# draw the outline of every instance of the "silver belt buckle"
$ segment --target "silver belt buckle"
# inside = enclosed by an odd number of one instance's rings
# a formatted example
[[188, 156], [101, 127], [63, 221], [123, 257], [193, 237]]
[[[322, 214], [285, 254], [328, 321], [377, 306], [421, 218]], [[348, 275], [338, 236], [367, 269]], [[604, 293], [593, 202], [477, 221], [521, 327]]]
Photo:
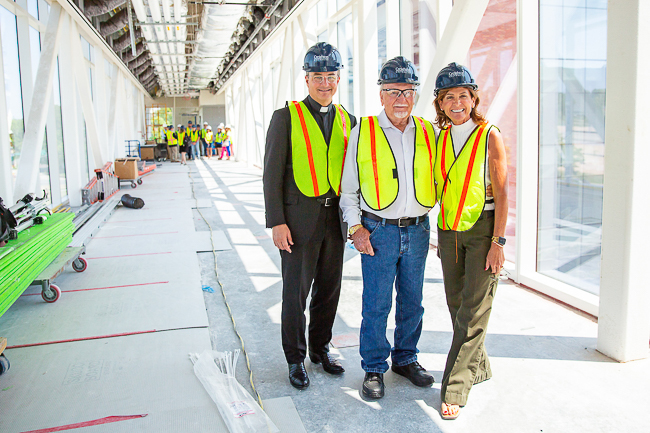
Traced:
[[398, 218], [398, 227], [406, 227], [406, 225], [403, 225], [402, 222], [403, 220], [407, 220], [410, 218], [408, 217], [400, 217], [402, 218]]
[[330, 197], [324, 199], [323, 204], [325, 207], [329, 207], [332, 206], [333, 199]]

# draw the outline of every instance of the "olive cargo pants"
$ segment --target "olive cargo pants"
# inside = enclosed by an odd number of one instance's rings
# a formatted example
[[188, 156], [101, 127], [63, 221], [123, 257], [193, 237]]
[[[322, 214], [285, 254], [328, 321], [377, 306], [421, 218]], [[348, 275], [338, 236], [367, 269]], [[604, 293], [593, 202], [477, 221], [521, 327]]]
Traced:
[[441, 401], [450, 404], [465, 405], [472, 385], [488, 379], [492, 376], [489, 360], [484, 345], [485, 337], [493, 300], [498, 282], [498, 276], [485, 269], [486, 258], [491, 245], [494, 226], [494, 212], [487, 211], [483, 213], [474, 226], [465, 232], [438, 229], [438, 254], [441, 259], [446, 297], [453, 325], [453, 337], [444, 372], [441, 390]]

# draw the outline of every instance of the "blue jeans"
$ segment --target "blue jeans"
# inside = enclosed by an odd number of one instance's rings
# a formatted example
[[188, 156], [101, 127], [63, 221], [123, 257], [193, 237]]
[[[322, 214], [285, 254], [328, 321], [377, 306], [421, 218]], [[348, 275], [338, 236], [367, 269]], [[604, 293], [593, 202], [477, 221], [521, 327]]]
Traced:
[[[362, 255], [363, 294], [362, 299], [362, 321], [360, 333], [360, 354], [362, 358], [361, 366], [366, 372], [385, 373], [389, 368], [386, 360], [390, 354], [393, 365], [404, 366], [417, 360], [417, 346], [422, 330], [422, 319], [423, 315], [422, 298], [425, 264], [429, 248], [430, 228], [428, 216], [421, 224], [402, 227], [362, 217], [362, 225], [371, 232], [370, 240], [374, 250], [374, 256]], [[396, 290], [396, 325], [394, 333], [394, 347], [392, 348], [386, 336], [387, 319], [392, 306], [393, 284]]]

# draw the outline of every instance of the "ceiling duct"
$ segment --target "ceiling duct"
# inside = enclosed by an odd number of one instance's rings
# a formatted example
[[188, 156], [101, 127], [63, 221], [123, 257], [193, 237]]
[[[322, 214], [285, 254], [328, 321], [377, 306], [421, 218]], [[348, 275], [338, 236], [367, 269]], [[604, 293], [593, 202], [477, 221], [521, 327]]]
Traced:
[[146, 59], [143, 64], [138, 66], [134, 67], [133, 71], [134, 75], [139, 75], [152, 64], [152, 59], [150, 58], [148, 59]]
[[84, 8], [83, 13], [88, 17], [93, 17], [97, 16], [102, 15], [123, 5], [128, 1], [126, 0], [84, 0]]
[[223, 54], [229, 50], [233, 33], [238, 26], [241, 17], [247, 11], [247, 6], [231, 5], [204, 4], [201, 25], [197, 37], [197, 42], [193, 52], [195, 56], [190, 67], [189, 84], [191, 88], [206, 88], [208, 83], [212, 80], [218, 66], [221, 62]]
[[128, 13], [126, 7], [114, 15], [107, 20], [101, 23], [99, 31], [102, 36], [105, 37], [121, 30], [127, 25], [128, 21]]
[[143, 55], [147, 53], [148, 52], [144, 51], [140, 55], [129, 62], [128, 67], [132, 70], [133, 70], [139, 67], [151, 59], [149, 55]]
[[[131, 46], [131, 40], [130, 29], [121, 36], [113, 41], [113, 47], [114, 51], [118, 52], [118, 53], [122, 51]], [[142, 33], [139, 27], [135, 29], [134, 37], [136, 40], [142, 38]]]
[[124, 62], [127, 63], [131, 62], [134, 59], [141, 56], [145, 51], [144, 44], [141, 42], [136, 44], [136, 55], [134, 56], [131, 50], [128, 51], [124, 54], [123, 59]]

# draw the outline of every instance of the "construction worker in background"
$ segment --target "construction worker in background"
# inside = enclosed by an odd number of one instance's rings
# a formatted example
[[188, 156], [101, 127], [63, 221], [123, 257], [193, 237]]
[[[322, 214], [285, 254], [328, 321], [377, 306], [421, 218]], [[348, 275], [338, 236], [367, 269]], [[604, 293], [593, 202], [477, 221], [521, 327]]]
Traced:
[[[193, 122], [190, 120], [188, 120], [187, 125], [185, 132], [191, 137], [191, 132], [193, 128]], [[188, 155], [188, 159], [193, 159], [193, 153], [192, 155], [191, 144], [187, 151]]]
[[181, 158], [181, 165], [187, 165], [187, 154], [190, 149], [188, 132], [186, 131], [184, 126], [180, 125], [180, 130], [178, 134], [179, 143], [179, 147]]
[[215, 137], [215, 156], [219, 155], [219, 153], [222, 147], [224, 131], [224, 125], [225, 124], [221, 123], [217, 126], [217, 129]]
[[[308, 350], [312, 363], [321, 364], [327, 373], [337, 375], [345, 371], [340, 362], [329, 354], [329, 346], [340, 293], [344, 250], [346, 235], [341, 225], [338, 208], [341, 174], [348, 138], [357, 120], [341, 106], [331, 103], [341, 77], [339, 71], [343, 66], [341, 56], [336, 48], [324, 41], [309, 48], [304, 59], [305, 80], [309, 94], [302, 102], [291, 102], [284, 108], [275, 111], [268, 129], [264, 165], [263, 183], [266, 212], [266, 226], [272, 228], [273, 240], [281, 255], [283, 285], [281, 323], [283, 348], [289, 371], [289, 382], [297, 389], [307, 388], [310, 383], [304, 361]], [[306, 320], [305, 313], [306, 301], [311, 288], [311, 294], [308, 348], [305, 336]]]
[[200, 154], [200, 150], [199, 147], [201, 146], [200, 141], [200, 133], [198, 125], [194, 125], [190, 131], [187, 132], [190, 134], [190, 138], [191, 152], [194, 158], [199, 158]]
[[[380, 99], [384, 108], [377, 117], [363, 117], [352, 133], [343, 172], [340, 205], [355, 247], [361, 254], [363, 286], [360, 343], [361, 367], [366, 371], [361, 393], [367, 398], [378, 399], [384, 396], [384, 373], [390, 368], [386, 360], [391, 357], [392, 371], [408, 379], [416, 386], [429, 387], [435, 381], [417, 361], [417, 346], [422, 330], [423, 309], [422, 304], [425, 265], [429, 248], [430, 230], [428, 212], [436, 203], [433, 170], [435, 164], [436, 142], [435, 132], [430, 122], [411, 115], [419, 80], [414, 65], [401, 55], [384, 63], [379, 74]], [[393, 348], [386, 337], [387, 320], [392, 307], [393, 287], [396, 291], [395, 327]]]
[[204, 121], [203, 126], [203, 127], [199, 132], [200, 139], [201, 143], [201, 152], [202, 156], [207, 156], [208, 142], [207, 140], [206, 142], [206, 138], [208, 123]]
[[230, 160], [232, 153], [232, 146], [231, 129], [232, 129], [230, 125], [226, 125], [224, 131], [222, 135], [222, 150], [220, 155], [219, 160], [223, 159], [225, 153], [227, 153], [227, 160]]
[[179, 158], [179, 153], [177, 133], [174, 130], [174, 126], [169, 124], [165, 132], [166, 142], [167, 140], [168, 152], [170, 162], [178, 162]]
[[206, 147], [206, 154], [208, 159], [211, 159], [212, 155], [213, 145], [214, 135], [212, 131], [212, 129], [210, 125], [208, 125], [205, 130], [205, 137], [204, 139], [207, 144]]

